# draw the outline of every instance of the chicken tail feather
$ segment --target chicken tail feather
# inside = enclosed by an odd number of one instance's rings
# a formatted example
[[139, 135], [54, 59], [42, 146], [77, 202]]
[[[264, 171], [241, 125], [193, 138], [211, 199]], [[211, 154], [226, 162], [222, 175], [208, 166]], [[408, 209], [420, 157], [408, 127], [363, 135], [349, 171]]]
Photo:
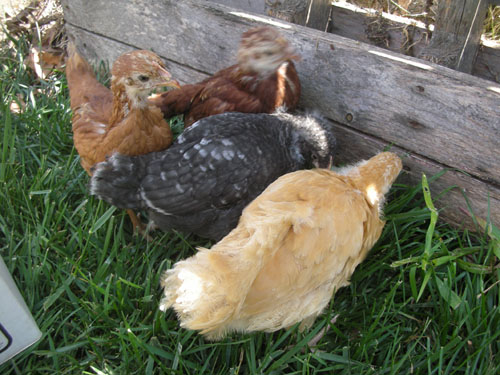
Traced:
[[225, 239], [210, 250], [201, 248], [196, 255], [183, 261], [177, 263], [174, 268], [167, 271], [163, 279], [164, 296], [159, 308], [165, 312], [168, 308], [173, 307], [181, 321], [181, 326], [200, 331], [207, 339], [216, 340], [224, 336], [230, 331], [237, 331], [242, 329], [235, 320], [241, 310], [245, 297], [262, 265], [262, 254], [255, 254], [256, 247], [254, 241], [245, 244], [241, 237], [248, 239], [247, 235], [235, 228]]
[[345, 174], [350, 178], [360, 191], [364, 192], [370, 203], [379, 205], [383, 203], [385, 194], [387, 193], [402, 169], [402, 161], [396, 154], [389, 152], [381, 152], [370, 159], [347, 169]]
[[78, 53], [74, 44], [69, 42], [67, 49], [68, 53], [65, 70], [70, 94], [71, 106], [72, 110], [73, 110], [84, 103], [89, 100], [86, 97], [88, 89], [86, 89], [88, 82], [92, 82], [92, 86], [98, 84], [97, 80], [90, 64]]
[[90, 194], [95, 196], [119, 208], [126, 209], [142, 209], [146, 207], [145, 203], [141, 195], [141, 181], [145, 174], [148, 155], [134, 156], [127, 156], [116, 153], [105, 161], [95, 165], [92, 170], [93, 174], [90, 183]]

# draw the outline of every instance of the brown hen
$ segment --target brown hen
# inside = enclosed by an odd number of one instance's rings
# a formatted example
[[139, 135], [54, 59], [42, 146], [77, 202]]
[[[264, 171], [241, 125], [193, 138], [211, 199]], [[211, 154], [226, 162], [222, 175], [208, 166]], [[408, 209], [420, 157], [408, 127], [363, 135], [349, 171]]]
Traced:
[[160, 306], [163, 311], [170, 306], [175, 309], [183, 327], [200, 331], [210, 339], [219, 339], [231, 331], [274, 331], [301, 322], [302, 328], [311, 325], [340, 287], [348, 285], [350, 277], [358, 264], [362, 262], [381, 234], [384, 224], [380, 217], [384, 197], [401, 170], [403, 164], [396, 154], [385, 152], [339, 173], [324, 169], [306, 170], [289, 173], [279, 178], [244, 209], [237, 227], [209, 250], [203, 248], [194, 256], [178, 263], [167, 273], [163, 282], [165, 296]]
[[275, 28], [268, 27], [258, 27], [243, 33], [237, 57], [238, 63], [225, 69], [219, 71], [212, 76], [198, 83], [185, 85], [180, 89], [152, 96], [150, 102], [160, 107], [166, 119], [175, 115], [184, 114], [184, 122], [186, 127], [203, 117], [226, 112], [263, 113], [272, 113], [279, 107], [283, 106], [290, 110], [294, 109], [298, 103], [301, 91], [300, 82], [292, 60], [298, 58], [288, 43]]
[[[111, 90], [98, 82], [90, 64], [80, 56], [71, 43], [68, 47], [68, 58], [66, 62], [66, 73], [73, 115], [72, 125], [74, 144], [79, 154], [82, 167], [91, 175], [93, 166], [115, 152], [127, 155], [138, 155], [163, 150], [172, 143], [172, 133], [160, 110], [148, 103], [148, 96], [154, 88], [161, 86], [180, 87], [176, 81], [171, 80], [171, 75], [166, 71], [163, 63], [157, 55], [149, 51], [140, 50], [123, 54], [114, 63], [111, 72]], [[127, 210], [135, 227], [141, 227], [140, 223], [133, 211]]]

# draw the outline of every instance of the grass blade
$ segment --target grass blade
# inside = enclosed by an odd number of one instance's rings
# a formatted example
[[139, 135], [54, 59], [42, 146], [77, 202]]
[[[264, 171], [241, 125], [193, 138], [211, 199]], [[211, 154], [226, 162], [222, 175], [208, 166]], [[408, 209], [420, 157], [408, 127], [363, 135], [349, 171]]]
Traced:
[[111, 206], [94, 224], [90, 230], [89, 233], [91, 234], [97, 232], [109, 219], [116, 210], [117, 209], [115, 206]]
[[426, 233], [424, 255], [422, 261], [422, 268], [425, 272], [428, 262], [431, 256], [433, 251], [432, 242], [435, 228], [438, 217], [438, 213], [432, 201], [430, 190], [426, 175], [424, 173], [422, 176], [422, 186], [425, 203], [427, 207], [430, 211], [431, 216], [430, 219], [430, 223]]
[[442, 281], [439, 277], [435, 276], [435, 280], [438, 288], [438, 290], [441, 296], [448, 304], [448, 305], [454, 309], [457, 309], [463, 301], [462, 300], [446, 283]]

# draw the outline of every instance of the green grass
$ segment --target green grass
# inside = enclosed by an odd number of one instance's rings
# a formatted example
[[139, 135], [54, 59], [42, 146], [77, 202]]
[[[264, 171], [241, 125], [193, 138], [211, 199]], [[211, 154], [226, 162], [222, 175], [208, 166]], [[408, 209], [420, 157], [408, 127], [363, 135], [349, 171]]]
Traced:
[[484, 24], [484, 31], [487, 37], [492, 38], [490, 39], [500, 40], [500, 6], [489, 5], [487, 15]]
[[[0, 252], [43, 333], [39, 342], [0, 367], [0, 374], [285, 374], [500, 374], [500, 328], [498, 270], [499, 241], [492, 232], [491, 236], [458, 231], [444, 224], [436, 215], [429, 192], [420, 186], [394, 185], [386, 211], [387, 223], [380, 240], [354, 274], [350, 286], [339, 290], [324, 313], [307, 332], [299, 333], [297, 327], [272, 333], [236, 334], [218, 343], [207, 342], [195, 332], [181, 329], [173, 312], [161, 313], [158, 308], [161, 291], [159, 285], [161, 274], [175, 262], [193, 254], [196, 245], [209, 245], [204, 241], [171, 233], [155, 233], [151, 243], [131, 234], [130, 224], [125, 213], [87, 195], [88, 178], [81, 167], [72, 143], [69, 103], [64, 75], [60, 72], [39, 83], [22, 65], [25, 44], [19, 40], [16, 54], [4, 50], [0, 57], [1, 132], [0, 161]], [[18, 115], [9, 111], [9, 104], [20, 93], [28, 106]], [[331, 326], [314, 351], [307, 347], [307, 342], [325, 326]], [[328, 323], [338, 313], [336, 324]]]

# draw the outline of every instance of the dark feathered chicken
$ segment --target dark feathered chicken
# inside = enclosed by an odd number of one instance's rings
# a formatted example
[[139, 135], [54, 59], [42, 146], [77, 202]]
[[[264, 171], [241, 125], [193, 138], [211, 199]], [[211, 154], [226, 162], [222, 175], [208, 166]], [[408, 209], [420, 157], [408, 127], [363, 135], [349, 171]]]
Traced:
[[284, 106], [290, 110], [294, 109], [298, 103], [300, 95], [300, 82], [292, 60], [298, 58], [288, 43], [275, 28], [268, 27], [258, 27], [243, 33], [237, 57], [238, 63], [216, 73], [211, 77], [201, 82], [182, 86], [180, 90], [167, 92], [151, 97], [150, 102], [160, 107], [166, 119], [175, 115], [184, 114], [185, 127], [189, 126], [201, 118], [226, 112], [265, 113], [272, 113], [279, 107]]
[[331, 125], [326, 121], [313, 116], [296, 116], [283, 113], [261, 114], [224, 113], [200, 120], [187, 130], [166, 150], [141, 156], [132, 157], [115, 154], [105, 162], [97, 164], [91, 182], [90, 189], [92, 194], [120, 208], [137, 209], [147, 209], [153, 222], [164, 230], [176, 229], [218, 240], [235, 227], [243, 208], [277, 178], [285, 173], [314, 166], [327, 167], [332, 159], [336, 144]]

